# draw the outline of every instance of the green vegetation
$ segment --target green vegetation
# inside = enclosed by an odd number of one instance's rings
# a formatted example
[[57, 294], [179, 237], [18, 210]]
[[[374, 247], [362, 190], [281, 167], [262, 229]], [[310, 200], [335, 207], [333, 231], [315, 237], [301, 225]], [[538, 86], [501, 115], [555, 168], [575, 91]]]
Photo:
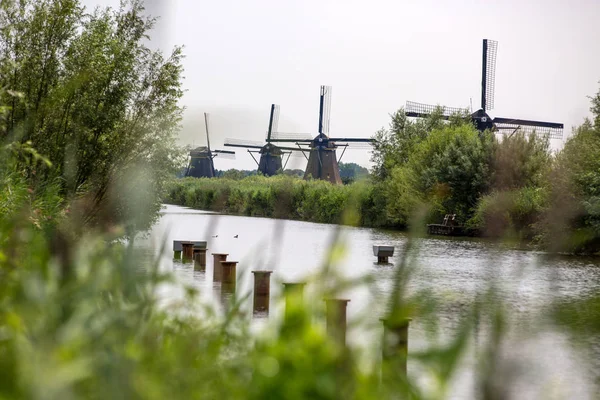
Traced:
[[[323, 318], [323, 309], [313, 304], [314, 313], [294, 301], [286, 319], [271, 318], [261, 334], [251, 334], [251, 319], [242, 307], [246, 300], [243, 292], [222, 309], [202, 304], [196, 287], [186, 286], [182, 297], [166, 305], [158, 289], [168, 284], [176, 285], [170, 273], [160, 272], [159, 259], [151, 259], [137, 252], [133, 242], [120, 242], [118, 232], [100, 234], [85, 232], [76, 237], [67, 233], [81, 221], [77, 216], [62, 214], [51, 189], [34, 196], [23, 182], [11, 181], [11, 214], [0, 214], [0, 398], [149, 398], [154, 399], [225, 398], [229, 399], [302, 398], [335, 399], [410, 398], [415, 399], [444, 398], [448, 393], [448, 384], [458, 368], [457, 361], [466, 350], [467, 338], [472, 323], [471, 318], [463, 318], [457, 339], [443, 345], [437, 343], [410, 359], [411, 368], [419, 366], [436, 384], [426, 389], [398, 372], [403, 359], [401, 355], [389, 358], [382, 364], [377, 359], [378, 349], [344, 348], [328, 337], [323, 325], [312, 322]], [[390, 321], [402, 320], [409, 314], [414, 318], [434, 321], [433, 305], [425, 302], [425, 292], [409, 296], [405, 289], [409, 272], [407, 251], [406, 265], [400, 265], [395, 280], [395, 289], [387, 299]], [[310, 282], [318, 289], [314, 299], [322, 299], [357, 285], [368, 285], [369, 277], [349, 282], [337, 278], [330, 265], [326, 265]], [[36, 220], [22, 217], [33, 206], [37, 207], [42, 226]], [[342, 242], [332, 246], [328, 260], [333, 263], [343, 247]], [[481, 375], [482, 384], [490, 380], [490, 375]], [[2, 193], [10, 192], [3, 179]], [[385, 373], [381, 382], [379, 374], [383, 366]]]
[[[375, 164], [370, 178], [341, 187], [321, 182], [304, 182], [289, 178], [244, 178], [239, 174], [224, 174], [225, 180], [178, 180], [171, 183], [165, 201], [175, 204], [241, 215], [257, 215], [320, 222], [338, 223], [343, 221], [344, 210], [349, 204], [356, 205], [359, 215], [353, 220], [364, 226], [407, 229], [415, 215], [420, 215], [426, 223], [440, 223], [445, 214], [455, 214], [458, 221], [472, 231], [486, 236], [524, 243], [537, 244], [554, 251], [595, 253], [600, 251], [600, 179], [598, 174], [600, 155], [600, 94], [593, 99], [594, 122], [588, 121], [576, 129], [562, 151], [555, 155], [551, 154], [548, 140], [541, 135], [527, 135], [517, 132], [499, 139], [491, 133], [477, 131], [466, 116], [456, 115], [447, 122], [441, 118], [441, 109], [427, 119], [412, 121], [407, 119], [402, 109], [392, 114], [389, 128], [377, 131], [372, 160]], [[340, 168], [349, 184], [353, 176], [366, 175], [357, 166], [341, 164]]]
[[[162, 298], [165, 285], [181, 285], [159, 265], [161, 258], [140, 252], [134, 238], [155, 220], [163, 193], [176, 203], [234, 213], [375, 226], [408, 224], [422, 206], [431, 219], [454, 209], [478, 227], [488, 228], [498, 220], [517, 232], [529, 229], [551, 248], [594, 251], [599, 230], [600, 94], [594, 99], [595, 120], [582, 126], [554, 160], [541, 140], [517, 136], [498, 143], [456, 118], [447, 127], [437, 120], [409, 123], [396, 113], [392, 133], [380, 132], [382, 139], [374, 179], [341, 186], [284, 176], [225, 179], [187, 179], [165, 182], [178, 168], [180, 154], [172, 141], [180, 120], [181, 51], [166, 58], [143, 45], [151, 25], [138, 1], [124, 2], [120, 10], [100, 9], [88, 14], [76, 0], [1, 1], [0, 7], [0, 399], [92, 398], [207, 399], [341, 399], [437, 399], [447, 397], [474, 328], [483, 325], [490, 339], [481, 344], [475, 380], [481, 399], [507, 398], [512, 376], [500, 372], [514, 369], [513, 360], [502, 360], [501, 350], [510, 320], [495, 292], [493, 282], [466, 306], [449, 341], [437, 340], [438, 309], [456, 306], [452, 301], [437, 305], [426, 291], [408, 287], [419, 252], [411, 235], [390, 278], [390, 291], [380, 299], [389, 322], [398, 323], [411, 316], [425, 327], [427, 343], [409, 355], [412, 377], [398, 372], [405, 359], [401, 353], [379, 361], [380, 348], [340, 347], [317, 321], [323, 320], [323, 299], [361, 285], [377, 293], [370, 276], [345, 280], [336, 275], [335, 264], [345, 248], [339, 237], [332, 243], [322, 269], [309, 279], [315, 291], [307, 308], [294, 299], [285, 319], [270, 318], [258, 334], [245, 310], [246, 293], [240, 293], [221, 308], [203, 304], [197, 288], [185, 285], [179, 299]], [[598, 298], [591, 297], [583, 303], [567, 302], [553, 305], [551, 316], [572, 333], [598, 336]], [[558, 227], [571, 234], [565, 238], [547, 234]]]
[[340, 175], [343, 183], [346, 184], [352, 183], [356, 181], [368, 178], [369, 174], [367, 169], [355, 163], [347, 163], [339, 162]]
[[[141, 1], [124, 2], [119, 10], [99, 9], [87, 14], [77, 0], [25, 0], [21, 1], [3, 1], [0, 6], [0, 87], [5, 89], [0, 95], [3, 116], [0, 122], [0, 137], [6, 145], [18, 147], [26, 145], [45, 157], [46, 165], [33, 165], [26, 160], [17, 161], [13, 169], [20, 172], [34, 191], [42, 190], [50, 182], [57, 186], [57, 192], [67, 203], [75, 201], [86, 225], [95, 226], [124, 222], [132, 230], [148, 228], [157, 216], [165, 180], [174, 174], [181, 160], [181, 154], [175, 143], [182, 110], [177, 104], [181, 97], [182, 57], [181, 49], [177, 48], [167, 57], [148, 48], [144, 43], [154, 21], [144, 17]], [[136, 218], [132, 217], [130, 201], [135, 197], [135, 207], [144, 207], [147, 212]]]
[[[274, 177], [254, 176], [239, 180], [235, 179], [186, 178], [170, 181], [166, 201], [175, 204], [185, 205], [190, 207], [239, 215], [287, 218], [326, 223], [343, 223], [346, 210], [355, 205], [362, 206], [370, 192], [370, 186], [360, 183], [336, 186], [324, 181], [306, 181], [293, 177], [279, 175]], [[369, 224], [364, 219], [361, 224]]]

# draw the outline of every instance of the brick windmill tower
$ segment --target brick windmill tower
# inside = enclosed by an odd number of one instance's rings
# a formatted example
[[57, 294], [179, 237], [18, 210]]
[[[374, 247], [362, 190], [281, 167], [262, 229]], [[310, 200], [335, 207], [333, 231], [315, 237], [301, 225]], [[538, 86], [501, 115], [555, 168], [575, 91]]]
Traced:
[[[319, 101], [319, 116], [318, 135], [312, 139], [308, 138], [292, 138], [281, 135], [275, 134], [271, 141], [274, 142], [293, 142], [300, 148], [304, 147], [309, 150], [309, 155], [307, 165], [303, 179], [317, 179], [326, 180], [335, 184], [341, 184], [342, 182], [338, 164], [345, 152], [349, 147], [356, 148], [364, 148], [365, 144], [369, 145], [374, 142], [374, 139], [368, 138], [355, 138], [333, 137], [329, 136], [331, 102], [331, 96], [332, 90], [330, 86], [321, 86]], [[336, 152], [341, 146], [343, 150], [339, 160]]]
[[[272, 103], [267, 134], [266, 143], [255, 142], [237, 139], [226, 139], [224, 146], [231, 147], [246, 148], [248, 152], [256, 162], [259, 172], [266, 176], [272, 176], [284, 170], [291, 155], [297, 152], [308, 152], [308, 149], [304, 149], [299, 147], [284, 147], [274, 144], [272, 137], [277, 131], [279, 115], [279, 106]], [[253, 153], [257, 153], [261, 156], [258, 162]]]
[[200, 146], [190, 151], [190, 160], [185, 175], [187, 177], [198, 177], [196, 178], [207, 177], [211, 178], [215, 176], [215, 172], [213, 159], [218, 156], [229, 158], [234, 158], [236, 152], [225, 150], [211, 150], [210, 145], [209, 120], [209, 114], [204, 112], [207, 142], [207, 146]]

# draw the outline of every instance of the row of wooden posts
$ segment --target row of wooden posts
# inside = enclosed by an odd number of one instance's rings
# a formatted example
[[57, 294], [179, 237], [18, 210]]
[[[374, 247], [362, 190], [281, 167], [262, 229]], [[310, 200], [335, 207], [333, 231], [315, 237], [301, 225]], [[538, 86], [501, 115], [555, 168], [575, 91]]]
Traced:
[[[406, 363], [408, 347], [408, 332], [410, 319], [405, 319], [401, 321], [391, 321], [387, 319], [381, 319], [384, 329], [382, 352], [383, 359], [398, 359], [403, 361], [399, 367], [401, 373], [406, 374]], [[347, 316], [347, 307], [349, 299], [331, 299], [325, 299], [326, 307], [326, 327], [328, 335], [336, 342], [342, 346], [346, 346]], [[238, 261], [227, 261], [228, 253], [213, 253], [213, 282], [221, 282], [221, 292], [234, 294], [236, 290], [237, 278], [236, 270]], [[196, 270], [205, 271], [206, 267], [207, 251], [206, 242], [192, 241], [173, 241], [174, 259], [179, 259], [185, 262], [193, 262]], [[253, 298], [253, 314], [268, 315], [270, 303], [270, 278], [273, 271], [251, 271], [254, 277]], [[298, 301], [302, 301], [305, 283], [301, 282], [285, 282], [284, 286], [285, 308], [285, 318], [287, 318], [288, 311], [292, 309], [291, 302], [294, 298]], [[375, 254], [381, 263], [380, 255]], [[390, 251], [388, 247], [384, 250]], [[394, 254], [392, 249], [390, 255]]]

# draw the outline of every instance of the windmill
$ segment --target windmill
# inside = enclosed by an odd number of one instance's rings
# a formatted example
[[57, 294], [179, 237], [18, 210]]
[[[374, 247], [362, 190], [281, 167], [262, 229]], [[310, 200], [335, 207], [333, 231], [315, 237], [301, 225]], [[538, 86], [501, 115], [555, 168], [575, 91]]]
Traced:
[[[289, 159], [293, 152], [303, 152], [309, 150], [300, 148], [278, 146], [272, 143], [272, 134], [277, 131], [279, 112], [279, 106], [272, 103], [266, 140], [266, 144], [261, 143], [235, 139], [226, 139], [224, 145], [230, 147], [246, 148], [248, 152], [257, 164], [259, 172], [266, 176], [272, 176], [284, 169]], [[260, 153], [260, 159], [258, 162], [252, 153]], [[281, 160], [287, 155], [285, 163]]]
[[[479, 131], [483, 131], [487, 129], [500, 133], [521, 131], [528, 133], [534, 132], [552, 139], [562, 139], [564, 127], [562, 123], [558, 123], [499, 117], [491, 118], [486, 112], [494, 108], [495, 71], [496, 65], [497, 41], [483, 39], [482, 76], [481, 108], [470, 115], [476, 127]], [[424, 118], [433, 113], [438, 108], [435, 106], [407, 101], [405, 110], [406, 116]], [[447, 120], [453, 114], [469, 112], [468, 110], [459, 108], [449, 107], [442, 107], [443, 113], [442, 118]]]
[[186, 177], [215, 177], [215, 172], [213, 160], [215, 157], [220, 155], [226, 158], [234, 158], [236, 152], [225, 150], [215, 150], [211, 151], [209, 133], [209, 113], [204, 113], [205, 124], [207, 140], [207, 146], [200, 146], [190, 151], [190, 159], [188, 167], [185, 174]]
[[[321, 86], [319, 104], [319, 118], [318, 135], [313, 138], [291, 134], [274, 133], [271, 142], [294, 142], [300, 149], [303, 145], [309, 152], [307, 167], [305, 171], [304, 179], [318, 179], [327, 180], [338, 185], [342, 183], [338, 164], [348, 147], [361, 148], [368, 144], [373, 143], [375, 139], [367, 138], [346, 138], [342, 137], [334, 138], [328, 136], [330, 125], [331, 96], [332, 90], [330, 86]], [[339, 147], [344, 148], [339, 160], [336, 155], [336, 151]]]

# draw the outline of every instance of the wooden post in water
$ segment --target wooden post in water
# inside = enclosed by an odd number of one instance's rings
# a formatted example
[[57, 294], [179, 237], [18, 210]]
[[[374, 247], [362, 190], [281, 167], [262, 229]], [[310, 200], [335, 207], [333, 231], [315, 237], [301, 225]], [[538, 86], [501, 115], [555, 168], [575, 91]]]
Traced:
[[326, 305], [326, 310], [327, 332], [330, 337], [341, 346], [346, 346], [347, 313], [347, 305], [350, 300], [348, 299], [325, 299]]
[[221, 262], [226, 261], [228, 254], [224, 253], [212, 253], [213, 257], [213, 281], [216, 282], [221, 282], [222, 276], [222, 266]]
[[385, 319], [380, 319], [383, 323], [384, 329], [382, 349], [382, 372], [384, 379], [394, 379], [400, 377], [405, 378], [407, 373], [408, 340], [409, 326], [411, 318], [399, 319], [401, 320]]
[[386, 264], [389, 262], [389, 257], [393, 256], [394, 252], [394, 246], [380, 246], [374, 245], [373, 248], [373, 252], [375, 256], [376, 256], [378, 261], [377, 262], [381, 264], [381, 263]]
[[254, 276], [254, 285], [253, 308], [253, 314], [264, 312], [267, 316], [269, 312], [270, 298], [270, 277], [273, 271], [251, 271]]
[[209, 249], [203, 248], [199, 248], [195, 247], [193, 251], [194, 253], [194, 269], [197, 270], [204, 271], [206, 268], [206, 258], [207, 250]]
[[222, 291], [224, 288], [231, 293], [235, 293], [236, 289], [236, 267], [238, 263], [237, 261], [221, 261], [222, 275]]
[[182, 245], [182, 241], [174, 240], [173, 243], [174, 260], [175, 259], [181, 259], [182, 257], [182, 252], [183, 248]]
[[182, 241], [181, 243], [182, 247], [182, 251], [183, 255], [182, 260], [183, 262], [192, 260], [193, 258], [193, 246], [194, 246], [193, 242], [186, 241]]
[[234, 261], [222, 261], [218, 263], [220, 264], [219, 269], [222, 273], [221, 278], [222, 278], [220, 288], [220, 297], [221, 303], [226, 313], [229, 312], [228, 311], [235, 302], [236, 284], [236, 266], [238, 262]]

